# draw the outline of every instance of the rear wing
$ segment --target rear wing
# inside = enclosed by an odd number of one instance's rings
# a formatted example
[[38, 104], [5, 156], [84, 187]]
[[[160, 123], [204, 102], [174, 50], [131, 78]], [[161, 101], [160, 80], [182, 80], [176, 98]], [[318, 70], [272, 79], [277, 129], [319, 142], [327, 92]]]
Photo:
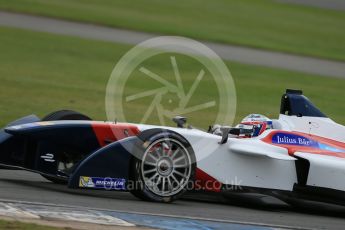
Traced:
[[317, 117], [328, 117], [320, 111], [308, 98], [304, 96], [302, 91], [301, 90], [297, 90], [287, 89], [285, 94], [282, 96], [281, 103], [280, 114], [291, 116], [304, 117], [302, 116]]

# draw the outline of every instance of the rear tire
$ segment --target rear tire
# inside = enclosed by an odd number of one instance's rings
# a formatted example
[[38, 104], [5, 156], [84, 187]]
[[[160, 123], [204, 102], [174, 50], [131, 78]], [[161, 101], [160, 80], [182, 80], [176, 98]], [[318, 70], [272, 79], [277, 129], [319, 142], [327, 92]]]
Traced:
[[137, 152], [133, 157], [131, 164], [131, 171], [130, 182], [134, 184], [129, 189], [132, 194], [138, 198], [143, 200], [167, 203], [174, 201], [183, 195], [189, 187], [193, 185], [196, 166], [194, 152], [189, 143], [184, 138], [177, 134], [169, 131], [161, 132], [143, 139], [142, 143], [138, 144]]
[[[49, 114], [42, 119], [42, 121], [50, 121], [69, 120], [92, 120], [91, 118], [81, 113], [75, 111], [69, 110], [58, 110], [60, 111], [56, 111]], [[41, 174], [41, 176], [50, 181], [57, 184], [67, 184], [67, 182], [65, 179], [61, 179], [47, 175], [45, 175]], [[70, 168], [75, 167], [73, 166], [79, 162], [73, 162], [73, 164]], [[59, 161], [58, 164], [59, 166]]]

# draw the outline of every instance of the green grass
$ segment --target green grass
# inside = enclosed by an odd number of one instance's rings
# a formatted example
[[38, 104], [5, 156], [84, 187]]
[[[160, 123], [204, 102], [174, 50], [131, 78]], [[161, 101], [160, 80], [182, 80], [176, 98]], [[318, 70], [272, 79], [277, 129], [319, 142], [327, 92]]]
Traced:
[[[105, 119], [105, 109], [104, 102], [106, 85], [109, 77], [116, 63], [131, 47], [122, 45], [28, 31], [0, 27], [0, 64], [0, 126], [22, 116], [34, 113], [41, 116], [58, 109], [74, 109], [87, 114], [96, 119], [101, 120]], [[306, 95], [312, 99], [323, 111], [336, 121], [345, 123], [344, 110], [345, 112], [344, 93], [345, 80], [322, 77], [280, 70], [233, 63], [227, 63], [236, 84], [238, 104], [236, 116], [236, 121], [250, 113], [261, 113], [271, 117], [276, 118], [279, 112], [280, 98], [286, 88], [296, 88], [303, 89]], [[125, 92], [126, 96], [148, 89], [152, 89], [160, 84], [144, 77], [136, 70], [129, 79]], [[200, 69], [199, 63], [175, 54], [185, 85], [190, 86]], [[151, 60], [144, 63], [147, 68], [171, 80], [172, 72], [169, 62], [168, 55], [155, 57]], [[147, 98], [143, 100], [138, 100], [126, 104], [126, 115], [132, 123], [139, 121], [152, 98]], [[218, 97], [217, 90], [213, 81], [207, 80], [201, 84], [192, 103], [199, 103], [211, 100]], [[216, 112], [212, 109], [206, 109], [197, 114], [187, 115], [191, 124], [195, 124], [199, 127], [205, 127], [213, 122]], [[153, 115], [148, 123], [157, 123], [157, 118]]]
[[211, 1], [193, 0], [185, 1], [181, 0], [169, 1], [153, 0], [149, 1], [137, 0], [124, 1], [120, 0], [51, 0], [47, 1], [39, 0], [0, 0], [0, 9], [29, 13], [80, 21], [102, 24], [109, 26], [139, 30], [169, 35], [180, 35], [200, 39], [280, 51], [345, 61], [345, 16], [344, 12], [283, 3], [275, 0], [221, 0]]
[[0, 220], [0, 229], [17, 230], [54, 230], [71, 229], [69, 228], [61, 228], [45, 226], [35, 224], [18, 222], [19, 221], [10, 221]]

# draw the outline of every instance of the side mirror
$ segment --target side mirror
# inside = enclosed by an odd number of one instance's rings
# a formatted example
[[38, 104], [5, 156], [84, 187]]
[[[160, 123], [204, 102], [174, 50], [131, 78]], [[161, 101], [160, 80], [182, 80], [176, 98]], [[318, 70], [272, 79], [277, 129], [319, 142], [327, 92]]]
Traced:
[[231, 127], [229, 126], [222, 126], [220, 129], [222, 133], [222, 138], [220, 142], [219, 143], [219, 144], [223, 144], [227, 143], [228, 139], [229, 131], [230, 133]]
[[178, 128], [183, 128], [187, 121], [187, 118], [185, 117], [179, 116], [174, 117], [172, 120], [174, 120], [172, 121], [176, 123]]

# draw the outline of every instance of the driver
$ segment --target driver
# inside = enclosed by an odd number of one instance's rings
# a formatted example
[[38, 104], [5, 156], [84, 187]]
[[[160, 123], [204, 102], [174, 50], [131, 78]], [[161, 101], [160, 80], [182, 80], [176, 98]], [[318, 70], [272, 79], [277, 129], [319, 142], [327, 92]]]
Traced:
[[250, 135], [246, 135], [246, 136], [251, 137], [255, 137], [261, 135], [265, 130], [269, 129], [273, 129], [273, 125], [272, 120], [265, 116], [260, 114], [250, 114], [243, 119], [240, 124], [237, 125], [236, 128], [240, 128], [246, 130], [252, 130], [252, 132]]
[[[242, 137], [255, 137], [261, 135], [264, 131], [269, 129], [273, 129], [272, 120], [265, 116], [260, 114], [250, 114], [243, 119], [240, 124], [239, 124], [231, 130], [235, 130], [239, 133], [238, 134], [237, 136]], [[220, 129], [222, 127], [219, 125], [215, 125], [210, 128], [210, 132], [217, 135], [222, 135], [222, 133]]]

